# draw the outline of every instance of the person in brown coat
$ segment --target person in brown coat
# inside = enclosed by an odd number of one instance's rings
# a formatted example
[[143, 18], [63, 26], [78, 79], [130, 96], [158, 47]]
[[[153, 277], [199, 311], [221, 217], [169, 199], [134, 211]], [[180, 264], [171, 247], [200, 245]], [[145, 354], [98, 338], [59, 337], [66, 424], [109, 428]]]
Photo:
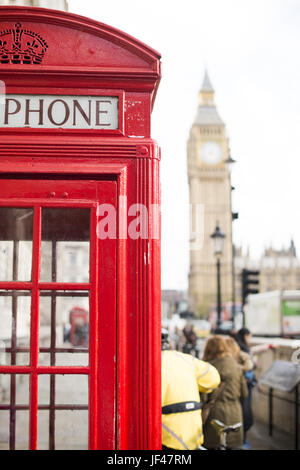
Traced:
[[[241, 402], [240, 400], [246, 397], [248, 393], [247, 387], [242, 368], [232, 356], [224, 338], [218, 334], [209, 338], [206, 343], [203, 355], [203, 360], [212, 364], [218, 371], [221, 377], [221, 384], [224, 384], [222, 390], [212, 408], [206, 421], [204, 428], [204, 446], [208, 449], [215, 449], [219, 447], [220, 439], [215, 429], [211, 423], [211, 419], [218, 419], [226, 425], [232, 425], [243, 421]], [[237, 432], [229, 434], [227, 441], [228, 447], [232, 449], [237, 449], [243, 445], [243, 431], [241, 427]]]
[[251, 358], [250, 354], [249, 354], [244, 351], [242, 351], [235, 339], [230, 336], [226, 337], [225, 338], [226, 342], [231, 354], [242, 368], [244, 372], [248, 371], [253, 370], [254, 366], [254, 362]]

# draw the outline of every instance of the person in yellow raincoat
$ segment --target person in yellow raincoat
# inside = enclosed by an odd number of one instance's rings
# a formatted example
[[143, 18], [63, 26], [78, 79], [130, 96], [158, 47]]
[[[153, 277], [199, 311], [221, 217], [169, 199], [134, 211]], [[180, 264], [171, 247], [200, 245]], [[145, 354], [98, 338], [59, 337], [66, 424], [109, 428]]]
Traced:
[[200, 447], [204, 440], [202, 428], [201, 405], [199, 392], [209, 393], [220, 385], [220, 375], [215, 367], [188, 354], [169, 349], [168, 338], [168, 330], [162, 330], [162, 449], [191, 450], [195, 450]]

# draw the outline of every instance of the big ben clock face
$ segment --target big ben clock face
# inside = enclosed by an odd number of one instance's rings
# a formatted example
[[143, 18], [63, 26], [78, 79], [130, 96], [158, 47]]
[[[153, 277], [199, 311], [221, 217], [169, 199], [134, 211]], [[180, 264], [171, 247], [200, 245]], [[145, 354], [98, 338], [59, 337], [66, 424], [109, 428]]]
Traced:
[[220, 146], [220, 145], [215, 142], [207, 142], [201, 146], [199, 152], [199, 156], [201, 160], [207, 164], [212, 165], [214, 165], [220, 162], [222, 158], [222, 150]]

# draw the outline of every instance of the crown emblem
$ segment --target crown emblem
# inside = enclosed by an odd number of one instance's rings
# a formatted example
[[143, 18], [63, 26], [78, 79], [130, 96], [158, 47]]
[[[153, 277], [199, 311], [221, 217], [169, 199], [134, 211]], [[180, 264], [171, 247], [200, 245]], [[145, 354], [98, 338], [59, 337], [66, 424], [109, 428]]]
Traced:
[[41, 64], [48, 47], [48, 46], [44, 39], [38, 34], [27, 29], [23, 29], [21, 24], [17, 23], [14, 28], [7, 29], [0, 32], [0, 64]]

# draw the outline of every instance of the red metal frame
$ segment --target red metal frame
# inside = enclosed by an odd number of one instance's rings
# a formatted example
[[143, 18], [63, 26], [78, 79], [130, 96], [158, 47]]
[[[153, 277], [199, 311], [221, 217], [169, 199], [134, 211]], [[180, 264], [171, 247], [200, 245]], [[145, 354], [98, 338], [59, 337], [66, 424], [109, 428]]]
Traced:
[[[0, 289], [30, 289], [34, 295], [32, 314], [38, 305], [38, 292], [41, 288], [49, 290], [69, 289], [90, 291], [90, 305], [96, 313], [102, 308], [115, 314], [108, 316], [90, 314], [90, 328], [97, 333], [90, 336], [90, 363], [88, 367], [39, 366], [37, 374], [90, 374], [89, 398], [94, 410], [89, 425], [90, 449], [161, 449], [160, 331], [160, 239], [134, 240], [120, 236], [115, 240], [98, 241], [96, 237], [96, 202], [103, 200], [115, 204], [117, 209], [119, 236], [128, 222], [128, 207], [133, 204], [144, 204], [149, 210], [151, 205], [160, 203], [159, 165], [160, 153], [158, 146], [150, 137], [151, 112], [160, 80], [160, 57], [158, 53], [135, 39], [109, 26], [72, 14], [37, 8], [0, 7], [0, 29], [6, 29], [21, 20], [22, 25], [43, 36], [50, 46], [41, 66], [0, 64], [0, 78], [5, 81], [8, 93], [82, 95], [118, 95], [120, 100], [120, 125], [118, 131], [72, 131], [64, 129], [0, 129], [0, 205], [13, 208], [15, 198], [25, 207], [35, 207], [35, 244], [41, 236], [38, 226], [40, 207], [90, 207], [93, 213], [91, 220], [91, 242], [98, 256], [91, 256], [91, 276], [89, 284], [40, 283], [38, 277], [39, 253], [35, 252], [34, 261], [35, 277], [29, 282], [0, 283]], [[36, 448], [36, 371], [37, 337], [37, 321], [32, 323], [32, 336], [31, 367], [1, 367], [0, 373], [22, 373], [31, 374], [32, 421], [30, 435], [30, 448]], [[98, 181], [98, 191], [94, 193], [91, 181]], [[120, 203], [120, 197], [127, 198], [127, 206]], [[105, 195], [107, 185], [115, 189]], [[62, 193], [70, 193], [70, 197], [64, 198]], [[76, 188], [72, 187], [74, 181], [79, 182]], [[38, 187], [36, 181], [45, 181]], [[55, 197], [48, 197], [55, 191]]]

